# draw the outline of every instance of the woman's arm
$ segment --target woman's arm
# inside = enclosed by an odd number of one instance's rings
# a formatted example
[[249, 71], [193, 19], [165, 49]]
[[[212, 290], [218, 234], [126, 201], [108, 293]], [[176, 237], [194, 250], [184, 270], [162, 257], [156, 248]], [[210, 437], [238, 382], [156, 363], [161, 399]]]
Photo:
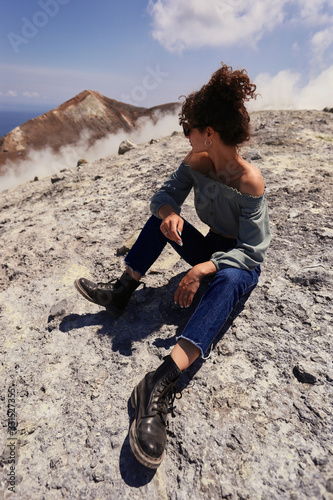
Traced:
[[181, 212], [181, 206], [191, 190], [193, 183], [193, 179], [190, 166], [189, 168], [183, 161], [178, 169], [172, 173], [168, 180], [164, 182], [160, 189], [152, 196], [150, 207], [153, 214], [158, 217], [161, 217], [159, 211], [164, 204], [172, 207], [174, 212], [178, 214]]
[[159, 216], [163, 219], [160, 228], [163, 233], [167, 238], [181, 246], [183, 245], [182, 241], [181, 236], [183, 229], [184, 222], [182, 218], [177, 214], [174, 208], [170, 205], [165, 204], [161, 206], [158, 212]]
[[193, 298], [199, 287], [202, 279], [206, 276], [208, 276], [216, 273], [217, 269], [212, 261], [208, 261], [199, 264], [193, 267], [180, 282], [174, 296], [174, 301], [182, 307], [189, 307], [193, 300]]

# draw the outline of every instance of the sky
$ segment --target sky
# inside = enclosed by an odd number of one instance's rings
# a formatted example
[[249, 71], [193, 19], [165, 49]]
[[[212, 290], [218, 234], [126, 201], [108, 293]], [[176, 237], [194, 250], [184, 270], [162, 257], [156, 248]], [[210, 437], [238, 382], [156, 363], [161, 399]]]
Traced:
[[0, 109], [16, 110], [39, 109], [44, 112], [57, 106], [86, 89], [96, 90], [108, 97], [139, 106], [148, 107], [178, 100], [179, 96], [186, 95], [202, 86], [219, 67], [221, 60], [236, 69], [245, 68], [261, 96], [248, 105], [250, 109], [320, 109], [333, 106], [333, 0], [118, 0], [12, 0], [0, 3]]

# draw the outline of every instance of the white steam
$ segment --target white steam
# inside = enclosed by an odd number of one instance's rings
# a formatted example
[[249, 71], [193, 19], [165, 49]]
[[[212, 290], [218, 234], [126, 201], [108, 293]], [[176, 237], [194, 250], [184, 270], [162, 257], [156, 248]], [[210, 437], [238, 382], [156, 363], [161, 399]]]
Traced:
[[261, 95], [254, 101], [249, 102], [247, 107], [249, 111], [257, 111], [267, 109], [317, 109], [321, 110], [326, 107], [333, 107], [333, 99], [332, 95], [333, 81], [333, 65], [324, 70], [317, 76], [309, 80], [307, 83], [303, 82], [300, 74], [288, 70], [284, 70], [273, 76], [266, 73], [259, 74], [253, 81], [257, 86], [257, 92]]
[[120, 143], [124, 140], [128, 139], [137, 144], [144, 143], [154, 139], [170, 135], [175, 130], [180, 131], [177, 114], [162, 115], [154, 114], [154, 120], [146, 117], [140, 118], [137, 122], [137, 128], [131, 132], [120, 131], [116, 134], [110, 134], [104, 138], [96, 141], [92, 146], [88, 147], [90, 132], [85, 129], [81, 134], [79, 141], [75, 144], [62, 146], [57, 154], [49, 146], [41, 150], [31, 151], [24, 160], [14, 161], [7, 161], [4, 167], [6, 171], [0, 178], [0, 191], [14, 187], [18, 185], [34, 179], [36, 177], [44, 177], [59, 173], [62, 169], [75, 167], [79, 159], [83, 158], [89, 162], [112, 155], [117, 154]]

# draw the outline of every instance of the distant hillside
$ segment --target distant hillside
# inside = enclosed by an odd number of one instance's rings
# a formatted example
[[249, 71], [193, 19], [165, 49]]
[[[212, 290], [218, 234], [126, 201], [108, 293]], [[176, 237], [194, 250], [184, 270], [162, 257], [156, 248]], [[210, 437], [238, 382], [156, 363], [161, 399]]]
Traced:
[[176, 112], [179, 107], [179, 103], [171, 103], [150, 108], [138, 107], [108, 98], [96, 91], [86, 90], [54, 109], [17, 127], [9, 133], [0, 139], [0, 175], [1, 169], [7, 159], [13, 160], [24, 158], [30, 150], [39, 150], [49, 146], [56, 152], [61, 146], [77, 143], [83, 130], [88, 130], [90, 134], [89, 139], [90, 145], [109, 134], [117, 133], [120, 129], [130, 132], [136, 127], [137, 120], [142, 117], [148, 117], [156, 121], [156, 113], [166, 114]]

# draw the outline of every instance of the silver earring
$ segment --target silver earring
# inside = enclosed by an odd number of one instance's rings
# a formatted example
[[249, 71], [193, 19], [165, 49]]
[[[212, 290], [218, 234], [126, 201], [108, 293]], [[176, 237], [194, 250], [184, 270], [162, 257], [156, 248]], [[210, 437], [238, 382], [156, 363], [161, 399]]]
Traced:
[[205, 144], [207, 147], [211, 146], [212, 142], [211, 140], [207, 140], [206, 138], [205, 143]]

